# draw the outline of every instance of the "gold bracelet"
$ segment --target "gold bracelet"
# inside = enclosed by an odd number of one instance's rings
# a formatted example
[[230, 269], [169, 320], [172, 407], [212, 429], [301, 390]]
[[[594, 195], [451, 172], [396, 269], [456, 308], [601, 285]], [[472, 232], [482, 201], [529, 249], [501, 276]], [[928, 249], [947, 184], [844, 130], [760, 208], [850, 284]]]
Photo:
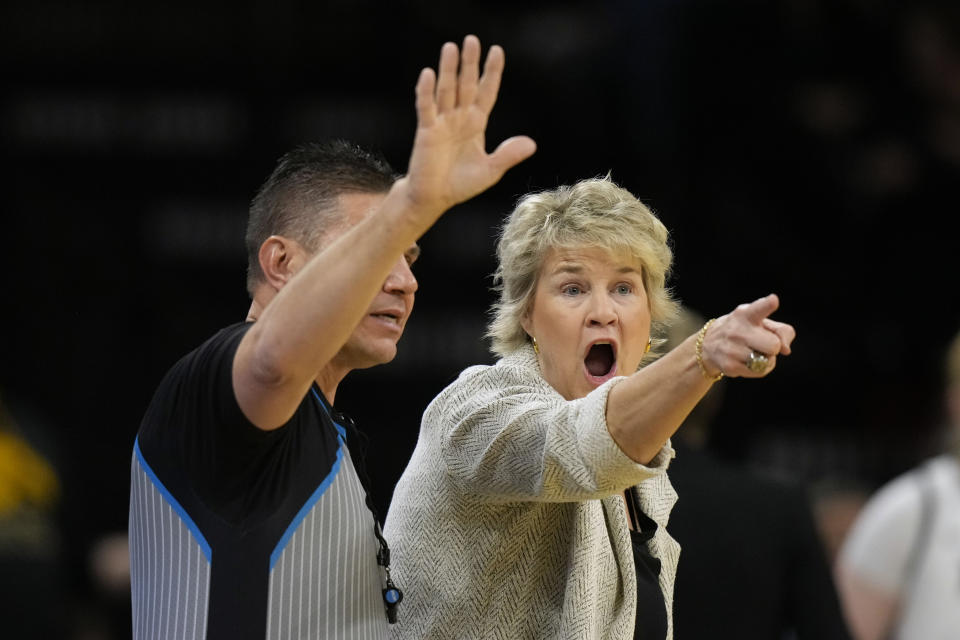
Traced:
[[695, 350], [696, 358], [702, 374], [704, 378], [709, 379], [715, 382], [724, 377], [724, 373], [722, 371], [714, 377], [708, 373], [703, 362], [702, 355], [703, 342], [707, 331], [716, 318], [712, 318], [707, 321], [699, 331], [697, 337]]

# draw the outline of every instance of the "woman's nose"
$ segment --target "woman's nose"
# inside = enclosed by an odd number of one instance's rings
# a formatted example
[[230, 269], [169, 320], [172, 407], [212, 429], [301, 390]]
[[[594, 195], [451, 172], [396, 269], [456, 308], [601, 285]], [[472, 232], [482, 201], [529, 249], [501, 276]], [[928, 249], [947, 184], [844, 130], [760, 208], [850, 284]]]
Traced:
[[617, 316], [612, 302], [604, 292], [600, 294], [591, 296], [587, 319], [588, 323], [592, 325], [598, 325], [605, 326], [617, 322]]

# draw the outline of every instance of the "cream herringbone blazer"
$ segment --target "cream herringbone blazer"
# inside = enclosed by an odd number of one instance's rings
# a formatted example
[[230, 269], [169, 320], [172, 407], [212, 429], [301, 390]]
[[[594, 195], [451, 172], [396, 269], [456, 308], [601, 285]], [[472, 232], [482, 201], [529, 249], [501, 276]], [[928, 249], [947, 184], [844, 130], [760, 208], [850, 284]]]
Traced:
[[636, 604], [636, 576], [622, 490], [637, 484], [642, 510], [660, 525], [648, 544], [651, 553], [662, 561], [660, 584], [667, 608], [668, 639], [672, 639], [672, 598], [680, 547], [666, 532], [667, 519], [677, 497], [665, 472], [674, 450], [667, 444], [648, 467], [631, 461], [617, 446], [606, 429], [605, 408], [609, 390], [623, 378], [612, 379], [580, 400], [566, 401], [541, 377], [533, 349], [526, 347], [493, 365], [468, 368], [430, 404], [424, 415], [416, 449], [395, 490], [386, 523], [386, 535], [393, 550], [394, 578], [405, 594], [394, 630], [396, 638], [596, 639], [633, 639]]

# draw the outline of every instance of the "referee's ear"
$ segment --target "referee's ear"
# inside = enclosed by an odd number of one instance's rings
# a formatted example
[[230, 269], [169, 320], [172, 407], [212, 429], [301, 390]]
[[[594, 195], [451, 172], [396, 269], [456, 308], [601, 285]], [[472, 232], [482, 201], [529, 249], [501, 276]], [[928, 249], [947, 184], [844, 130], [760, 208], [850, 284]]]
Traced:
[[278, 235], [272, 235], [263, 242], [258, 253], [258, 260], [266, 282], [275, 291], [279, 291], [306, 263], [309, 259], [309, 254], [299, 243], [292, 239]]

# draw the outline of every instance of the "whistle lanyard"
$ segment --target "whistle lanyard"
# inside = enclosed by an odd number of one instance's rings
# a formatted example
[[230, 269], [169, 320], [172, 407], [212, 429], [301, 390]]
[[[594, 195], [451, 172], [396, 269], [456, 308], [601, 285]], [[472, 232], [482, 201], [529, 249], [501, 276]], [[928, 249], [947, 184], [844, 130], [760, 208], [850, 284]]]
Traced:
[[[364, 492], [366, 505], [372, 515], [374, 523], [374, 533], [378, 542], [378, 550], [376, 556], [378, 565], [383, 568], [385, 576], [385, 586], [382, 590], [382, 596], [386, 610], [387, 619], [390, 624], [397, 623], [397, 607], [403, 598], [403, 592], [392, 582], [390, 567], [390, 552], [388, 544], [383, 535], [376, 508], [369, 491], [370, 481], [366, 471], [365, 458], [365, 450], [356, 458], [350, 453], [348, 447], [348, 453], [353, 461]], [[320, 405], [334, 423], [355, 442], [359, 445], [365, 436], [360, 432], [352, 418], [328, 406], [314, 385], [312, 391]], [[346, 445], [346, 439], [338, 430], [338, 438], [341, 442], [341, 446]]]

